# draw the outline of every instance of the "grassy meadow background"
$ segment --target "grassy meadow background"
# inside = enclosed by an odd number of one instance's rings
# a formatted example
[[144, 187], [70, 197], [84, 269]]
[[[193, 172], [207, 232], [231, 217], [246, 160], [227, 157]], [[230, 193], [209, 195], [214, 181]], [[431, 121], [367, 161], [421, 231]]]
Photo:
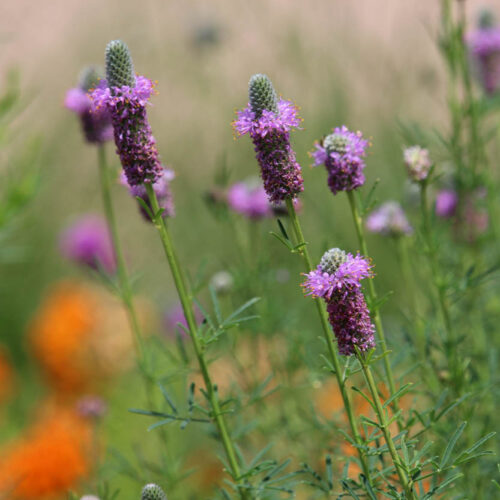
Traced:
[[[109, 40], [120, 38], [130, 46], [137, 72], [159, 82], [148, 114], [163, 162], [177, 172], [172, 185], [177, 214], [170, 224], [181, 258], [193, 275], [203, 266], [206, 276], [236, 266], [240, 258], [236, 231], [247, 234], [248, 221], [236, 220], [238, 229], [215, 218], [206, 203], [206, 192], [215, 185], [214, 177], [224, 165], [230, 170], [230, 183], [259, 174], [249, 138], [235, 139], [230, 123], [247, 101], [247, 81], [253, 73], [267, 73], [282, 96], [299, 104], [304, 128], [291, 137], [304, 173], [302, 220], [315, 260], [331, 245], [355, 252], [358, 246], [346, 198], [329, 194], [324, 169], [309, 169], [312, 143], [341, 123], [370, 137], [373, 144], [366, 164], [367, 187], [380, 178], [376, 198], [400, 200], [411, 211], [401, 150], [407, 143], [401, 129], [417, 121], [423, 128], [447, 130], [446, 73], [437, 45], [440, 3], [435, 0], [347, 0], [159, 1], [93, 1], [53, 0], [46, 2], [21, 0], [0, 5], [0, 90], [12, 70], [19, 73], [22, 110], [11, 125], [0, 155], [0, 167], [16, 178], [15, 166], [28, 164], [39, 173], [35, 196], [20, 217], [8, 241], [17, 257], [0, 263], [0, 340], [7, 348], [16, 371], [15, 394], [0, 422], [0, 442], [6, 442], [22, 430], [47, 388], [31, 353], [25, 330], [48, 288], [60, 278], [88, 279], [81, 271], [60, 257], [57, 241], [61, 230], [82, 213], [102, 213], [95, 149], [83, 143], [77, 118], [62, 106], [66, 90], [75, 85], [81, 68], [89, 64], [104, 64], [104, 48]], [[277, 229], [274, 218], [260, 222], [256, 230], [264, 267], [286, 278], [252, 282], [255, 292], [263, 297], [257, 312], [263, 317], [237, 333], [242, 337], [263, 333], [300, 381], [293, 390], [284, 383], [288, 411], [301, 415], [322, 378], [318, 356], [322, 346], [310, 325], [316, 321], [310, 301], [300, 299], [301, 263], [268, 233]], [[122, 241], [138, 294], [149, 301], [151, 335], [170, 343], [160, 332], [163, 312], [178, 300], [154, 230], [142, 219], [126, 190], [117, 183], [113, 188]], [[156, 433], [145, 431], [151, 420], [127, 412], [128, 407], [144, 407], [141, 382], [132, 370], [114, 379], [104, 391], [110, 407], [101, 427], [106, 448], [116, 449], [133, 461], [138, 448], [154, 456]], [[369, 247], [376, 267], [378, 292], [395, 291], [383, 311], [388, 340], [396, 354], [397, 372], [405, 372], [406, 330], [404, 315], [406, 283], [401, 279], [394, 248], [378, 236], [369, 236]], [[119, 473], [110, 451], [105, 460], [111, 485], [122, 490], [121, 498], [136, 498], [142, 485]], [[192, 450], [190, 462], [196, 469], [198, 430], [170, 433], [174, 448]], [[300, 459], [313, 454], [308, 435], [296, 434], [297, 451], [278, 444], [274, 454]], [[496, 0], [465, 2], [472, 21], [482, 6], [498, 7]], [[281, 349], [280, 335], [293, 340], [295, 351]], [[261, 427], [279, 420], [270, 409]], [[107, 156], [118, 166], [112, 143]], [[288, 279], [280, 270], [289, 269]]]

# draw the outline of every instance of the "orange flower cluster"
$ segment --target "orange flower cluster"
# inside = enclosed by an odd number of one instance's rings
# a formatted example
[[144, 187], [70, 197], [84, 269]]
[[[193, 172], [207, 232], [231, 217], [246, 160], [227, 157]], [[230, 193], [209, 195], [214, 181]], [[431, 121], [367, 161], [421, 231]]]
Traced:
[[51, 499], [62, 495], [78, 481], [87, 474], [90, 468], [89, 447], [91, 430], [88, 423], [69, 410], [62, 408], [56, 408], [40, 418], [34, 426], [26, 431], [25, 435], [8, 447], [0, 457], [0, 498], [8, 498], [14, 500], [22, 500]]
[[94, 388], [96, 384], [125, 367], [129, 366], [131, 361], [132, 340], [125, 314], [119, 302], [108, 294], [85, 285], [72, 282], [64, 282], [55, 286], [48, 294], [31, 324], [28, 334], [36, 357], [46, 374], [53, 389], [61, 393], [81, 394]]

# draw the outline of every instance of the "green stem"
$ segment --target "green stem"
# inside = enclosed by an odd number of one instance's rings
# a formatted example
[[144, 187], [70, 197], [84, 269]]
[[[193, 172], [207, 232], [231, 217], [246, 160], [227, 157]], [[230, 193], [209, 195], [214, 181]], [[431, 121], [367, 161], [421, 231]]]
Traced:
[[[374, 323], [379, 339], [382, 352], [385, 353], [387, 349], [386, 341], [380, 313], [377, 305], [378, 298], [373, 279], [368, 280], [368, 295], [370, 300]], [[353, 191], [347, 191], [348, 198], [361, 251], [364, 257], [370, 258], [363, 229], [363, 220], [359, 212]], [[388, 356], [384, 354], [383, 358], [384, 368], [391, 395], [396, 392], [396, 388], [392, 371]], [[397, 401], [394, 401], [393, 406], [395, 412], [399, 410]], [[399, 417], [397, 422], [400, 422]]]
[[412, 483], [409, 479], [406, 472], [406, 468], [397, 452], [395, 445], [390, 432], [388, 417], [380, 401], [380, 397], [370, 368], [366, 362], [362, 354], [358, 353], [357, 357], [360, 363], [374, 403], [376, 414], [393, 462], [400, 482], [404, 490], [408, 500], [414, 500], [415, 498], [412, 487]]
[[186, 283], [174, 249], [172, 240], [168, 229], [162, 216], [157, 197], [151, 184], [144, 184], [151, 204], [153, 215], [153, 223], [158, 231], [179, 297], [202, 376], [204, 381], [207, 397], [212, 410], [212, 418], [218, 429], [231, 471], [231, 475], [238, 485], [241, 499], [246, 500], [251, 498], [249, 490], [244, 487], [234, 446], [218, 401], [216, 386], [212, 383], [204, 353], [204, 347], [199, 337], [198, 328], [194, 313], [192, 297], [188, 291]]
[[446, 334], [447, 342], [447, 346], [446, 351], [451, 375], [456, 391], [459, 392], [459, 381], [458, 364], [456, 340], [452, 326], [448, 301], [446, 295], [446, 288], [438, 260], [437, 251], [433, 236], [428, 206], [427, 191], [428, 183], [424, 181], [420, 183], [421, 208], [423, 228], [423, 235], [427, 248], [427, 252], [433, 282], [438, 298], [438, 302]]
[[136, 351], [138, 359], [143, 363], [144, 357], [144, 350], [143, 339], [133, 301], [133, 293], [119, 239], [116, 221], [111, 196], [110, 183], [106, 158], [105, 146], [100, 145], [98, 149], [98, 160], [100, 179], [101, 192], [105, 215], [110, 234], [115, 255], [118, 277], [120, 285], [121, 296], [128, 318], [129, 323], [134, 336]]
[[[356, 417], [353, 410], [351, 401], [346, 389], [346, 379], [342, 374], [340, 362], [332, 336], [327, 314], [323, 302], [319, 299], [315, 299], [317, 309], [320, 319], [323, 331], [323, 335], [327, 345], [328, 353], [334, 369], [335, 375], [342, 398], [358, 453], [363, 472], [368, 482], [372, 485], [372, 481], [369, 468], [362, 441], [358, 428]], [[297, 242], [301, 247], [299, 252], [305, 264], [306, 271], [309, 272], [313, 270], [312, 264], [299, 220], [297, 216], [293, 202], [291, 198], [287, 198], [286, 203], [288, 211], [294, 230]]]

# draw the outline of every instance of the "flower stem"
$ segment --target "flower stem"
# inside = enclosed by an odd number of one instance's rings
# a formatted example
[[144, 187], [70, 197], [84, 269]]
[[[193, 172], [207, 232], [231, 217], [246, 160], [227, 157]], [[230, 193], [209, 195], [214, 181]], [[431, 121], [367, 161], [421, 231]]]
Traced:
[[[334, 373], [340, 390], [352, 433], [357, 449], [363, 472], [368, 482], [372, 485], [372, 481], [369, 468], [362, 441], [358, 428], [356, 417], [353, 411], [352, 404], [348, 393], [346, 389], [346, 383], [347, 379], [342, 374], [340, 362], [332, 336], [332, 332], [328, 321], [328, 317], [323, 302], [316, 297], [315, 301], [322, 327], [324, 337], [327, 345], [328, 353], [334, 369]], [[311, 261], [300, 223], [293, 202], [292, 198], [287, 198], [286, 203], [289, 215], [293, 226], [296, 239], [299, 245], [302, 245], [299, 252], [305, 264], [306, 271], [309, 272], [313, 270]]]
[[219, 404], [216, 387], [212, 381], [209, 372], [207, 362], [204, 355], [204, 347], [200, 338], [193, 308], [192, 297], [188, 291], [186, 283], [174, 249], [172, 240], [167, 226], [162, 216], [157, 197], [151, 184], [144, 184], [151, 204], [153, 215], [153, 222], [159, 234], [178, 294], [182, 307], [196, 356], [204, 382], [208, 399], [212, 412], [212, 418], [218, 429], [231, 471], [230, 472], [233, 478], [238, 485], [240, 498], [246, 500], [251, 498], [249, 490], [244, 487], [240, 477], [241, 473], [232, 439], [227, 429], [227, 425]]
[[427, 247], [427, 251], [432, 277], [432, 281], [436, 290], [438, 298], [438, 302], [442, 317], [447, 339], [447, 346], [446, 351], [452, 380], [454, 384], [454, 388], [458, 393], [459, 387], [459, 380], [457, 350], [456, 340], [452, 326], [451, 321], [448, 301], [446, 295], [446, 288], [439, 265], [436, 246], [433, 237], [428, 206], [427, 191], [428, 183], [424, 181], [420, 183], [420, 191], [422, 220], [423, 228], [422, 233]]
[[143, 363], [144, 357], [144, 347], [142, 335], [134, 305], [133, 298], [132, 289], [120, 244], [115, 216], [111, 196], [110, 183], [106, 158], [106, 153], [104, 144], [98, 147], [98, 160], [102, 201], [115, 255], [118, 276], [120, 287], [121, 296], [128, 318], [129, 323], [134, 336], [134, 341], [138, 360]]
[[409, 500], [414, 500], [415, 496], [412, 489], [411, 482], [408, 477], [406, 472], [406, 468], [402, 462], [400, 457], [397, 452], [395, 445], [390, 432], [388, 419], [385, 411], [381, 404], [379, 394], [370, 367], [366, 362], [362, 354], [358, 352], [357, 357], [360, 363], [375, 406], [375, 411], [389, 451], [397, 473], [400, 482], [405, 492], [406, 498]]
[[[371, 311], [373, 315], [373, 319], [380, 342], [382, 352], [385, 353], [387, 348], [383, 326], [378, 306], [377, 305], [378, 298], [373, 279], [368, 280], [368, 294], [371, 305]], [[348, 198], [361, 251], [364, 256], [368, 258], [369, 256], [367, 245], [363, 229], [363, 220], [359, 212], [353, 191], [347, 191]], [[387, 355], [383, 356], [384, 369], [391, 394], [395, 394], [396, 390], [392, 369]], [[398, 410], [398, 403], [394, 400], [393, 406], [396, 413]], [[400, 421], [398, 417], [398, 422]]]

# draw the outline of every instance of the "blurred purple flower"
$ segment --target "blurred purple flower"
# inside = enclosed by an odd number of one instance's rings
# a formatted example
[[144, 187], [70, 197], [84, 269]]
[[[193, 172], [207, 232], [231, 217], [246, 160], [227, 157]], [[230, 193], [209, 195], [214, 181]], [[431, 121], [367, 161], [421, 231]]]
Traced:
[[455, 190], [447, 189], [443, 189], [437, 193], [436, 200], [435, 210], [437, 215], [442, 218], [450, 218], [455, 215], [458, 203], [458, 196]]
[[227, 196], [229, 207], [235, 211], [251, 219], [259, 219], [265, 217], [270, 216], [272, 212], [270, 204], [268, 200], [266, 192], [262, 185], [258, 182], [246, 181], [248, 182], [240, 182], [236, 183], [229, 188]]
[[[164, 325], [167, 336], [171, 337], [175, 337], [177, 331], [179, 332], [182, 338], [187, 338], [188, 334], [185, 330], [189, 328], [188, 327], [181, 304], [177, 304], [166, 311], [164, 318]], [[195, 306], [194, 309], [195, 318], [198, 325], [202, 323], [204, 317], [199, 308]], [[179, 328], [179, 323], [185, 328]]]
[[429, 156], [429, 151], [417, 145], [406, 148], [403, 153], [404, 160], [410, 179], [416, 182], [425, 180], [428, 176], [432, 163]]
[[324, 254], [317, 269], [305, 274], [306, 279], [302, 286], [307, 295], [324, 298], [329, 315], [329, 320], [337, 340], [340, 354], [349, 356], [355, 353], [355, 347], [364, 352], [375, 347], [374, 331], [375, 332], [361, 287], [360, 281], [372, 275], [371, 266], [367, 260], [359, 255], [354, 256], [337, 248], [332, 248]]
[[107, 404], [101, 397], [93, 395], [89, 395], [83, 397], [78, 400], [76, 408], [78, 413], [83, 417], [97, 419], [105, 415], [107, 411]]
[[74, 112], [79, 116], [83, 132], [87, 142], [92, 143], [100, 144], [112, 139], [113, 135], [113, 130], [110, 117], [106, 110], [92, 110], [92, 102], [88, 94], [90, 87], [94, 85], [98, 86], [102, 84], [98, 80], [98, 75], [95, 69], [91, 67], [83, 73], [79, 87], [69, 89], [66, 94], [64, 104], [66, 108]]
[[[163, 217], [171, 217], [175, 216], [175, 208], [172, 193], [170, 187], [170, 183], [175, 177], [174, 171], [166, 168], [164, 168], [161, 175], [153, 184], [153, 188], [155, 192], [160, 208], [163, 209]], [[129, 186], [124, 172], [123, 171], [120, 180], [121, 184], [128, 187], [131, 196], [141, 198], [152, 212], [151, 204], [144, 185]], [[139, 204], [140, 211], [142, 215], [147, 221], [151, 221], [150, 217], [142, 205]]]
[[366, 226], [369, 231], [374, 233], [378, 233], [389, 236], [397, 236], [408, 235], [412, 233], [413, 229], [409, 223], [403, 210], [400, 204], [394, 201], [389, 201], [382, 204], [369, 215], [366, 220]]
[[328, 184], [331, 190], [334, 195], [341, 191], [351, 191], [364, 184], [365, 178], [363, 171], [365, 167], [364, 157], [366, 156], [366, 150], [369, 145], [368, 141], [363, 138], [361, 132], [352, 132], [345, 126], [334, 128], [333, 133], [324, 138], [321, 142], [315, 144], [316, 150], [310, 153], [314, 160], [314, 166], [325, 165], [328, 175]]
[[481, 17], [478, 29], [467, 36], [466, 41], [478, 74], [480, 80], [486, 93], [491, 95], [497, 91], [500, 87], [500, 28], [496, 26], [492, 15], [488, 12], [484, 12]]
[[90, 267], [93, 269], [102, 269], [110, 274], [115, 271], [116, 265], [113, 248], [109, 232], [106, 223], [101, 217], [94, 215], [85, 215], [79, 219], [72, 225], [63, 231], [60, 238], [60, 251], [64, 257], [78, 264]]

